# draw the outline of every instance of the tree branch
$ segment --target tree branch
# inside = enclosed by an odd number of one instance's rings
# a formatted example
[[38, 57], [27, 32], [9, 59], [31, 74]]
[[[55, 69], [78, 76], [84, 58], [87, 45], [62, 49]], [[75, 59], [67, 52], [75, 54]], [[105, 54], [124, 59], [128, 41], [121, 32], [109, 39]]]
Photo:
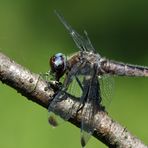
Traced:
[[[0, 80], [4, 83], [14, 88], [15, 89], [27, 98], [46, 108], [47, 109], [52, 100], [53, 94], [54, 96], [55, 91], [53, 88], [49, 87], [47, 83], [37, 74], [31, 72], [25, 68], [11, 60], [6, 56], [2, 53], [0, 51]], [[100, 140], [105, 144], [110, 147], [125, 148], [147, 148], [147, 146], [142, 143], [139, 139], [135, 137], [129, 132], [128, 132], [126, 128], [121, 126], [120, 124], [110, 118], [106, 112], [101, 111], [96, 114], [94, 119], [95, 127], [95, 131], [93, 135], [95, 137]], [[80, 104], [80, 102], [73, 99], [72, 97], [65, 95], [65, 99], [62, 101], [58, 102], [53, 106], [52, 107], [54, 112], [62, 117], [65, 113], [69, 113], [69, 109], [73, 107], [73, 111], [71, 117], [68, 122], [70, 122], [78, 127], [80, 127], [81, 116], [80, 112], [76, 117], [76, 109]]]

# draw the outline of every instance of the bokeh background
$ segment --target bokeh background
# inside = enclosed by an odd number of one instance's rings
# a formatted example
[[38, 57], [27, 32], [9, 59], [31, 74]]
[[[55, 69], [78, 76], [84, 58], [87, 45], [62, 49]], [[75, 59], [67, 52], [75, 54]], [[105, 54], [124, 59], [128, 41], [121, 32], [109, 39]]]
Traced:
[[[41, 1], [37, 0], [0, 0], [0, 51], [6, 54], [19, 63], [28, 68], [32, 71], [38, 73], [43, 73], [48, 71], [48, 60], [51, 55], [58, 52], [62, 52], [68, 55], [78, 50], [67, 32], [54, 13], [54, 9], [58, 10], [64, 15], [66, 19], [78, 32], [82, 33], [84, 29], [88, 32], [90, 38], [94, 46], [100, 54], [108, 58], [129, 63], [143, 65], [148, 65], [148, 0], [106, 0], [102, 1], [96, 0], [67, 1], [45, 0]], [[67, 148], [72, 147], [70, 148], [80, 147], [80, 136], [79, 129], [69, 123], [66, 122], [54, 130], [48, 125], [47, 118], [48, 117], [47, 110], [32, 102], [27, 100], [13, 89], [5, 85], [0, 82], [0, 148], [42, 148], [58, 148], [62, 147]], [[148, 145], [148, 78], [137, 78], [115, 77], [115, 87], [113, 99], [109, 109], [109, 115], [114, 119], [126, 127], [130, 131]], [[106, 146], [94, 138], [91, 138], [86, 148], [96, 148], [94, 147], [106, 148]]]

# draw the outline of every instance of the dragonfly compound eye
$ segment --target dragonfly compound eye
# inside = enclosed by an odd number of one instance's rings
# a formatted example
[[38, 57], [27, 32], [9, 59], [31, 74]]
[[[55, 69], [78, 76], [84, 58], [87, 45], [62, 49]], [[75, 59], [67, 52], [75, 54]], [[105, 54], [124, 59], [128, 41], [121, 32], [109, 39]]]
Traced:
[[61, 53], [58, 53], [54, 55], [50, 58], [50, 62], [51, 72], [55, 74], [56, 79], [58, 82], [59, 79], [64, 73], [66, 69], [66, 59], [65, 55]]

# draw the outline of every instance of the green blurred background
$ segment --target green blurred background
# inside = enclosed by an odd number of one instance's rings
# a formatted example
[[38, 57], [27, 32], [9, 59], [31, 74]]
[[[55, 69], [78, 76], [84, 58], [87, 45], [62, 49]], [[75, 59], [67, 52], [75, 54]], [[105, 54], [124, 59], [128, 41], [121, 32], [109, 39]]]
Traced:
[[[0, 0], [0, 51], [6, 54], [22, 65], [37, 73], [43, 73], [48, 71], [48, 60], [50, 56], [57, 52], [62, 52], [68, 55], [78, 50], [67, 32], [54, 13], [54, 9], [59, 10], [65, 17], [68, 22], [77, 30], [81, 33], [85, 29], [89, 34], [89, 36], [98, 52], [102, 55], [112, 59], [134, 64], [148, 65], [148, 0], [103, 0], [105, 1], [92, 0], [70, 1], [66, 0], [60, 1], [45, 0], [41, 1], [35, 0]], [[56, 129], [52, 129], [47, 122], [47, 111], [38, 105], [27, 100], [13, 89], [5, 85], [0, 82], [0, 118], [0, 148], [42, 148], [58, 148], [62, 147], [67, 148], [72, 147], [70, 148], [80, 147], [80, 136], [79, 129], [72, 125], [66, 122]], [[131, 132], [142, 140], [146, 144], [148, 144], [148, 78], [135, 78], [115, 77], [115, 90], [113, 99], [109, 109], [109, 114], [112, 118], [128, 128]], [[98, 147], [105, 148], [106, 146], [92, 137], [87, 146], [87, 148]]]

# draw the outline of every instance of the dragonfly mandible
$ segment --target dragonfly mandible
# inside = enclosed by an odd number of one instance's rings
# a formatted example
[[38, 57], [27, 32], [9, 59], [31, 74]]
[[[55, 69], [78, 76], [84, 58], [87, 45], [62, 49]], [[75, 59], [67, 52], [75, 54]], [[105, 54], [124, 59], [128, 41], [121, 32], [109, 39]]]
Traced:
[[[66, 75], [60, 91], [55, 95], [53, 102], [49, 106], [48, 111], [52, 111], [51, 106], [62, 98], [60, 98], [62, 91], [66, 92], [68, 90], [69, 86], [75, 79], [81, 90], [83, 94], [79, 98], [82, 106], [76, 110], [81, 110], [82, 115], [81, 128], [81, 144], [83, 148], [88, 141], [90, 136], [94, 131], [93, 123], [93, 119], [96, 113], [101, 110], [106, 111], [102, 103], [104, 98], [110, 96], [103, 92], [104, 87], [108, 87], [111, 88], [112, 84], [104, 85], [102, 88], [102, 83], [103, 77], [107, 77], [111, 75], [128, 76], [143, 76], [148, 77], [148, 67], [133, 65], [106, 59], [106, 58], [102, 57], [99, 53], [97, 53], [90, 40], [86, 31], [84, 31], [84, 37], [82, 36], [73, 29], [60, 14], [55, 11], [56, 14], [67, 30], [74, 41], [79, 51], [67, 59], [65, 55], [61, 53], [56, 54], [50, 58], [50, 65], [51, 69], [50, 74], [51, 72], [57, 82], [64, 74]], [[68, 120], [72, 115], [68, 113], [64, 115], [64, 119]], [[51, 118], [51, 124], [56, 122]], [[106, 93], [112, 93], [110, 90]], [[85, 123], [84, 125], [84, 120], [88, 120]]]

